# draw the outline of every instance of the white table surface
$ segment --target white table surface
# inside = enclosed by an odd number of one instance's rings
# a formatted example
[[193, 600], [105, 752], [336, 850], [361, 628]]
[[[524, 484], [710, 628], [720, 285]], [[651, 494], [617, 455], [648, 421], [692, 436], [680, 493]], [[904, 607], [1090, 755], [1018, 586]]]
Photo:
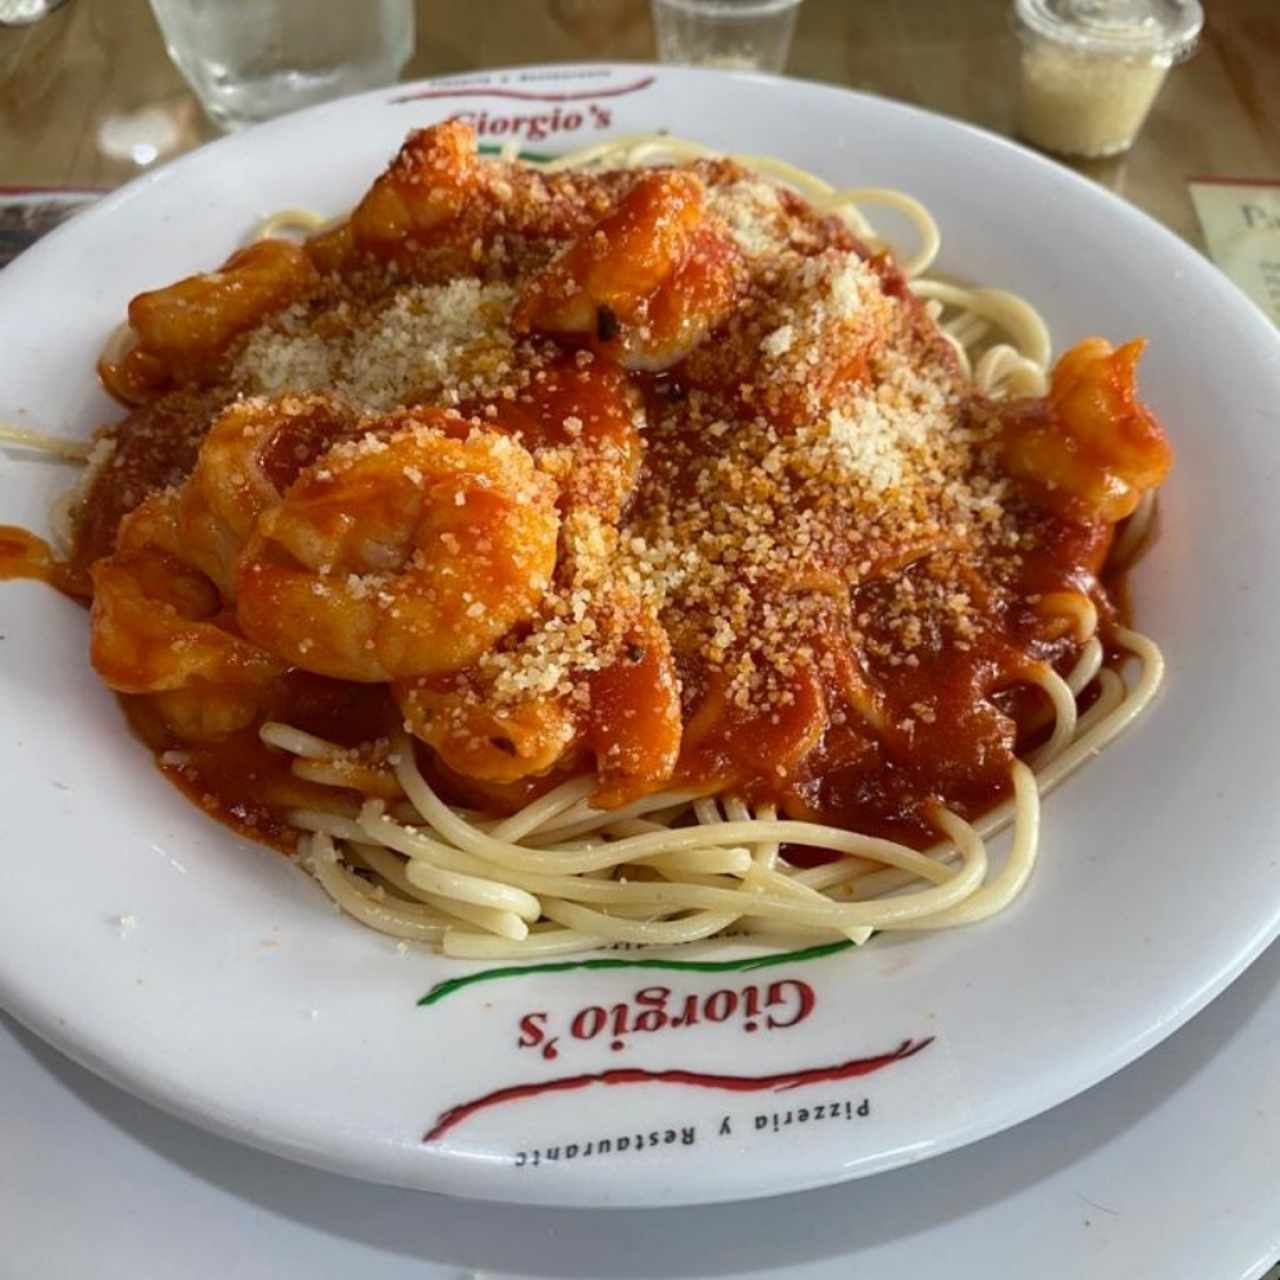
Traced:
[[965, 1278], [1255, 1280], [1280, 1254], [1280, 956], [1277, 944], [1208, 1009], [1145, 1058], [1092, 1091], [1007, 1133], [924, 1164], [822, 1191], [758, 1202], [692, 1210], [588, 1212], [501, 1207], [367, 1185], [309, 1169], [203, 1134], [100, 1081], [0, 1016], [0, 1280], [174, 1276], [189, 1280], [282, 1277], [438, 1280], [468, 1276], [665, 1277], [779, 1274], [809, 1280], [872, 1274], [871, 1265], [902, 1268], [896, 1274]]

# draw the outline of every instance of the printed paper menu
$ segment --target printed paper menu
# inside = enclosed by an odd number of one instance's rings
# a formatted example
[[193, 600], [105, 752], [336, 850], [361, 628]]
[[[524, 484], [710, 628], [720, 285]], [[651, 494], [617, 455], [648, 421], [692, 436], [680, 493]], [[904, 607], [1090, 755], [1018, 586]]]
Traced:
[[1261, 307], [1273, 322], [1280, 324], [1280, 181], [1206, 178], [1190, 180], [1190, 191], [1211, 257], [1230, 278]]

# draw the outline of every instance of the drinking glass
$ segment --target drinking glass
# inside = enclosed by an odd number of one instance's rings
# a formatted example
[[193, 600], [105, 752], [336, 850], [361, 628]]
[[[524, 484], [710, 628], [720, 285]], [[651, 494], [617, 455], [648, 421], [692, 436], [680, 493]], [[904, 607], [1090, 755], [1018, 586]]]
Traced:
[[413, 0], [183, 0], [150, 0], [171, 57], [197, 95], [210, 118], [222, 128], [234, 129], [321, 101], [394, 82], [413, 51], [415, 36]]
[[662, 62], [743, 70], [784, 71], [800, 0], [651, 0], [658, 54]]
[[14, 27], [34, 24], [45, 17], [63, 4], [67, 0], [0, 0], [0, 26], [10, 26]]

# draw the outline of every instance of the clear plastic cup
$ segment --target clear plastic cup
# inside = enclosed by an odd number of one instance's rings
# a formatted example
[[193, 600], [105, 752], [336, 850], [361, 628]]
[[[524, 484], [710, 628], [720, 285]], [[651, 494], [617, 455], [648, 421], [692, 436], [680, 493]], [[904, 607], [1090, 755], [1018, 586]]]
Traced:
[[220, 0], [150, 0], [171, 57], [197, 95], [210, 118], [222, 128], [233, 129], [332, 98], [394, 82], [414, 50], [414, 0]]
[[1014, 0], [1014, 12], [1022, 48], [1017, 127], [1020, 134], [1035, 145], [1065, 155], [1102, 158], [1129, 150], [1142, 126], [1172, 66], [1192, 55], [1203, 23], [1203, 12], [1198, 0]]
[[651, 0], [659, 60], [664, 62], [727, 69], [783, 72], [786, 64], [800, 0]]

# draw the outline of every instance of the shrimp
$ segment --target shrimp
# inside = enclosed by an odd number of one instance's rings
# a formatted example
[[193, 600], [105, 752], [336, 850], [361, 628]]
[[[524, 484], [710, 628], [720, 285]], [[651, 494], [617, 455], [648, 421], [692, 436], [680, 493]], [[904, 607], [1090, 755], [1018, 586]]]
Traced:
[[610, 525], [617, 521], [634, 488], [644, 454], [640, 428], [645, 422], [644, 400], [615, 363], [598, 357], [585, 364], [567, 356], [549, 365], [516, 401], [476, 406], [478, 412], [500, 412], [503, 427], [516, 433], [560, 487], [560, 505], [565, 514], [588, 509]]
[[700, 343], [682, 364], [679, 374], [684, 385], [731, 397], [735, 401], [748, 394], [753, 410], [784, 431], [825, 419], [832, 411], [847, 407], [853, 386], [864, 380], [897, 321], [898, 304], [882, 290], [875, 272], [852, 251], [829, 247], [809, 256], [794, 252], [781, 255], [775, 268], [755, 282], [758, 288], [751, 307], [735, 309], [713, 341]]
[[657, 370], [676, 364], [731, 308], [738, 292], [741, 259], [728, 237], [707, 224], [705, 187], [695, 174], [674, 169], [642, 177], [609, 214], [570, 243], [527, 288], [515, 311], [516, 328], [586, 339], [604, 351], [618, 355], [625, 366]]
[[681, 688], [668, 635], [656, 617], [642, 609], [630, 619], [616, 660], [589, 677], [590, 710], [585, 730], [585, 744], [594, 753], [600, 788], [593, 800], [603, 806], [620, 804], [663, 786], [673, 776], [682, 744]]
[[285, 671], [283, 662], [229, 630], [216, 587], [203, 573], [182, 560], [178, 491], [165, 490], [149, 498], [121, 522], [117, 551], [92, 565], [91, 660], [96, 671], [111, 688], [124, 693], [150, 695], [162, 717], [180, 737], [195, 739], [217, 737], [252, 723], [272, 682]]
[[416, 409], [383, 418], [358, 440], [337, 444], [300, 475], [279, 504], [262, 513], [237, 568], [237, 619], [248, 637], [306, 670], [353, 681], [377, 682], [460, 669], [476, 659], [513, 627], [533, 616], [554, 572], [559, 524], [554, 483], [536, 468], [530, 453], [507, 434], [478, 428], [458, 439], [463, 420], [442, 410]]
[[110, 350], [99, 361], [99, 373], [106, 388], [125, 403], [145, 403], [174, 384], [201, 384], [213, 376], [230, 342], [270, 314], [297, 300], [317, 284], [320, 277], [304, 249], [286, 240], [267, 238], [237, 252], [217, 271], [186, 278], [165, 288], [136, 295], [129, 305], [128, 319], [136, 344], [119, 358]]
[[[483, 185], [483, 173], [477, 152], [474, 129], [460, 122], [450, 121], [412, 132], [386, 171], [377, 179], [350, 216], [350, 241], [356, 248], [386, 251], [396, 249], [409, 237], [421, 238], [453, 221], [480, 192]], [[320, 242], [319, 257], [324, 262], [341, 244], [341, 231], [334, 229]]]
[[621, 628], [614, 658], [598, 670], [573, 672], [551, 693], [532, 692], [513, 698], [500, 698], [492, 669], [476, 668], [445, 678], [424, 678], [398, 683], [393, 690], [410, 731], [433, 748], [446, 767], [469, 779], [508, 784], [562, 769], [581, 756], [594, 760], [600, 787], [596, 799], [608, 805], [649, 791], [670, 778], [678, 757], [682, 730], [678, 684], [668, 638], [655, 617], [642, 613], [616, 618], [612, 624]]
[[577, 747], [582, 732], [567, 697], [534, 694], [510, 704], [501, 704], [483, 689], [483, 679], [475, 670], [452, 675], [399, 682], [392, 688], [410, 733], [433, 748], [443, 764], [466, 778], [505, 784], [546, 774]]
[[479, 157], [474, 128], [459, 121], [452, 121], [414, 132], [350, 217], [316, 232], [306, 242], [306, 252], [322, 274], [343, 270], [362, 253], [398, 260], [414, 278], [450, 279], [459, 274], [484, 273], [483, 260], [473, 253], [478, 241], [505, 247], [522, 257], [531, 242], [570, 239], [594, 224], [615, 188], [632, 181], [629, 175], [587, 174], [572, 170], [545, 173], [521, 163]]
[[1004, 458], [1009, 472], [1036, 485], [1041, 500], [1050, 509], [1068, 517], [1086, 516], [1112, 525], [1132, 514], [1144, 493], [1161, 484], [1173, 462], [1172, 450], [1159, 422], [1137, 398], [1134, 373], [1145, 342], [1138, 338], [1117, 349], [1104, 339], [1090, 337], [1063, 354], [1053, 370], [1046, 415], [1040, 405], [1010, 415], [1005, 421]]
[[181, 490], [178, 505], [178, 530], [187, 558], [216, 584], [224, 600], [234, 600], [235, 564], [262, 512], [281, 501], [283, 492], [309, 462], [355, 424], [355, 415], [341, 401], [322, 395], [300, 396], [287, 395], [271, 401], [257, 399], [235, 402], [219, 415], [201, 445], [194, 471]]
[[348, 217], [330, 227], [317, 231], [306, 239], [304, 248], [313, 265], [322, 275], [329, 275], [343, 271], [354, 258], [356, 247], [351, 221]]
[[627, 368], [655, 372], [670, 368], [691, 353], [713, 329], [730, 316], [745, 282], [745, 262], [729, 237], [705, 226], [695, 234], [683, 263], [650, 298], [644, 324], [627, 328], [622, 334], [622, 361]]

